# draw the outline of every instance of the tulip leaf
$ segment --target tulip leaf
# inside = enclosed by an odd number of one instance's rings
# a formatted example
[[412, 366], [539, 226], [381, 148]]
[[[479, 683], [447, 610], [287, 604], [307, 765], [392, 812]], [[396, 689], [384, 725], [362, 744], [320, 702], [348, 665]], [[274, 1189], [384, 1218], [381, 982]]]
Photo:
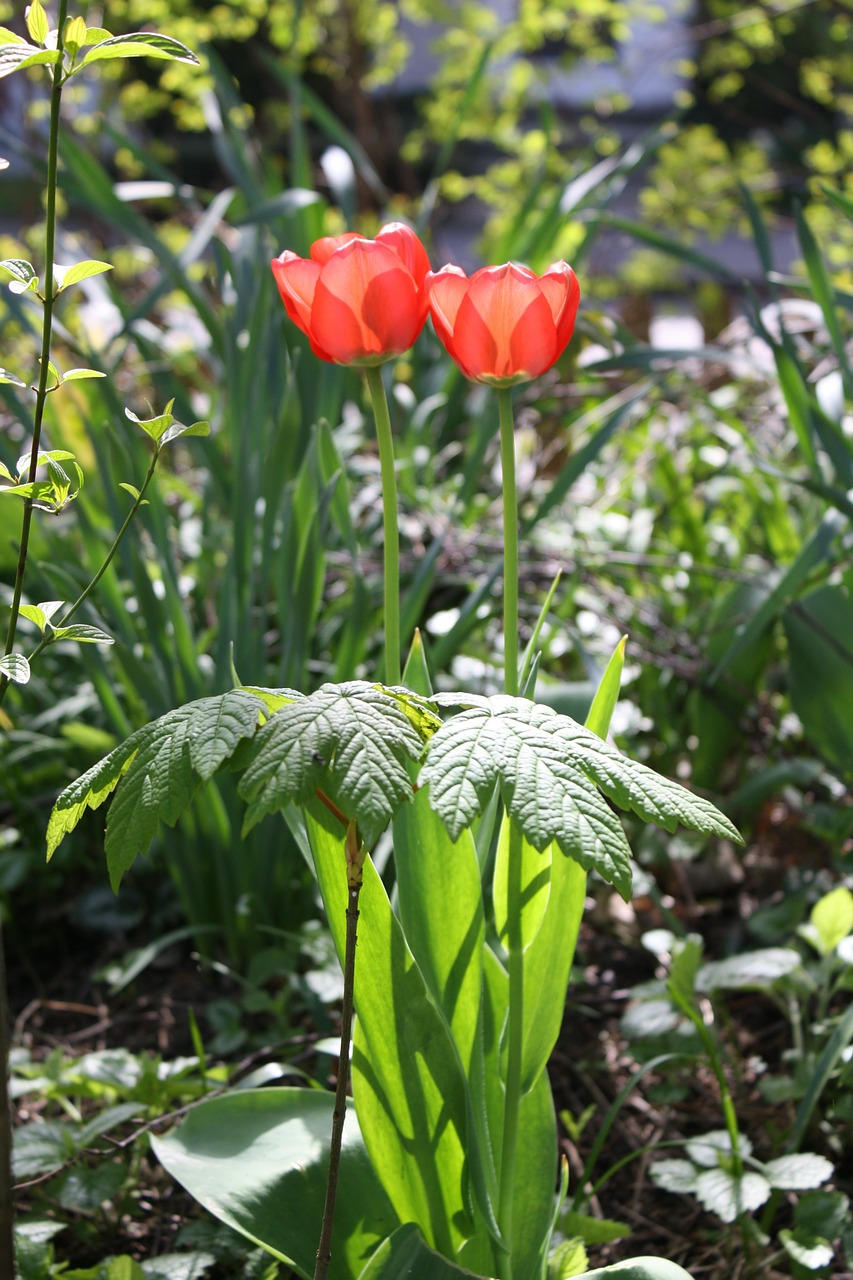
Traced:
[[359, 1280], [399, 1280], [403, 1275], [410, 1280], [482, 1280], [475, 1273], [464, 1269], [433, 1251], [425, 1243], [415, 1224], [407, 1223], [399, 1228], [381, 1244], [359, 1276]]
[[454, 839], [480, 814], [498, 785], [508, 812], [517, 821], [526, 839], [540, 852], [553, 841], [587, 870], [595, 870], [627, 899], [631, 888], [630, 853], [621, 823], [603, 797], [672, 832], [678, 824], [743, 843], [737, 830], [714, 805], [622, 754], [568, 716], [558, 714], [549, 707], [503, 695], [487, 698], [452, 694], [435, 696], [437, 705], [461, 705], [467, 708], [442, 725], [431, 741], [419, 782], [430, 784], [430, 799]]
[[242, 690], [189, 703], [142, 727], [61, 793], [50, 816], [47, 832], [47, 854], [49, 859], [65, 835], [75, 828], [86, 810], [98, 808], [125, 779], [108, 816], [105, 847], [111, 882], [115, 890], [138, 854], [147, 851], [161, 821], [172, 827], [191, 800], [200, 782], [206, 781], [229, 760], [241, 742], [253, 735], [265, 710], [262, 700]]
[[244, 829], [250, 829], [263, 815], [309, 799], [319, 786], [329, 787], [348, 816], [357, 820], [363, 841], [370, 847], [402, 803], [412, 800], [413, 790], [406, 763], [421, 757], [424, 740], [393, 694], [365, 681], [351, 681], [339, 685], [325, 684], [310, 696], [293, 701], [272, 717], [257, 735], [239, 790], [249, 806]]

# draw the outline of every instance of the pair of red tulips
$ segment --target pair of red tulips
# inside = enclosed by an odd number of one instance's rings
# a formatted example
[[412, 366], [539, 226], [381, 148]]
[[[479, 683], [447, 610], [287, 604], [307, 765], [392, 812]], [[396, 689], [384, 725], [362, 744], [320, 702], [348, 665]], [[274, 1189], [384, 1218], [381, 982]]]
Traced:
[[577, 277], [565, 262], [555, 263], [541, 276], [515, 263], [480, 269], [469, 279], [459, 267], [447, 266], [432, 273], [425, 249], [413, 231], [401, 223], [384, 226], [374, 241], [353, 233], [316, 240], [307, 260], [287, 250], [271, 264], [287, 313], [308, 337], [312, 349], [319, 358], [340, 364], [377, 365], [408, 350], [417, 339], [430, 312], [437, 335], [467, 378], [500, 387], [536, 378], [556, 362], [572, 336], [580, 293]]

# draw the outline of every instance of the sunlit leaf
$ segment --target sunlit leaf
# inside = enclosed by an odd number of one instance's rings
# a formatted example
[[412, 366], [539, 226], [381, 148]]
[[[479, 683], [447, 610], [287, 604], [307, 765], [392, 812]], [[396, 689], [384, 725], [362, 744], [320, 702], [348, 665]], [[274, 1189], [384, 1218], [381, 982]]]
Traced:
[[25, 21], [29, 35], [36, 44], [43, 45], [50, 29], [47, 14], [40, 0], [32, 0], [26, 11]]
[[54, 271], [55, 289], [57, 293], [88, 278], [113, 270], [112, 264], [95, 260], [85, 260], [65, 267], [54, 263]]
[[11, 653], [0, 658], [0, 674], [15, 683], [26, 684], [30, 678], [30, 668], [28, 660], [23, 654]]
[[65, 372], [62, 378], [63, 382], [100, 378], [108, 376], [103, 372], [87, 368], [75, 368]]
[[73, 624], [66, 627], [62, 627], [54, 629], [52, 639], [57, 640], [71, 640], [82, 643], [114, 644], [114, 638], [99, 628], [82, 624]]
[[79, 63], [75, 71], [81, 69], [95, 61], [108, 59], [147, 56], [153, 58], [185, 62], [194, 65], [200, 65], [198, 58], [189, 48], [176, 39], [155, 33], [136, 32], [123, 35], [110, 37], [93, 46]]

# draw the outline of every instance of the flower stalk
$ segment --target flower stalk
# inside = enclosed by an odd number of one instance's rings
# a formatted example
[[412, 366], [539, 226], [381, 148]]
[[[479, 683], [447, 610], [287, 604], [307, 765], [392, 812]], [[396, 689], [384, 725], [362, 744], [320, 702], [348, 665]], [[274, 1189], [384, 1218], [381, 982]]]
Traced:
[[385, 680], [388, 685], [400, 685], [402, 681], [400, 630], [399, 569], [399, 541], [396, 480], [393, 441], [388, 405], [380, 366], [372, 366], [365, 369], [376, 425], [380, 460], [383, 516]]

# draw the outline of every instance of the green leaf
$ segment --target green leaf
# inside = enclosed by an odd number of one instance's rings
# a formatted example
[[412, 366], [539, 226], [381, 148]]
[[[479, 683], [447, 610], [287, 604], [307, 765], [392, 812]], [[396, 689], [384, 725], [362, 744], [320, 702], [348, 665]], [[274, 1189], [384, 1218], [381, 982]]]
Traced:
[[[330, 1094], [314, 1089], [268, 1088], [231, 1093], [202, 1103], [191, 1111], [179, 1128], [165, 1138], [151, 1138], [153, 1151], [168, 1172], [216, 1217], [293, 1268], [305, 1280], [312, 1278], [323, 1210], [333, 1105]], [[349, 1109], [344, 1127], [339, 1191], [332, 1246], [334, 1275], [342, 1280], [357, 1280], [365, 1257], [398, 1223], [367, 1156], [355, 1114]]]
[[807, 737], [821, 753], [846, 772], [853, 757], [853, 726], [847, 710], [853, 698], [853, 602], [842, 584], [821, 587], [789, 605], [782, 616], [789, 655], [789, 689], [793, 708], [802, 721]]
[[107, 376], [105, 373], [87, 368], [77, 368], [66, 371], [62, 377], [63, 382], [89, 379], [102, 378]]
[[10, 29], [4, 27], [0, 27], [0, 46], [9, 43], [16, 44], [27, 45], [27, 41], [22, 37]]
[[40, 0], [32, 0], [26, 11], [26, 26], [31, 39], [40, 46], [44, 44], [50, 29], [47, 14]]
[[667, 983], [667, 988], [675, 1001], [682, 1009], [694, 1007], [697, 975], [701, 964], [703, 949], [702, 939], [696, 935], [688, 935], [688, 937], [677, 942], [673, 948], [670, 974]]
[[401, 1280], [402, 1276], [409, 1280], [483, 1280], [474, 1273], [464, 1269], [428, 1248], [414, 1223], [407, 1223], [399, 1228], [381, 1244], [359, 1275], [358, 1280]]
[[107, 59], [144, 56], [189, 63], [196, 66], [200, 65], [199, 59], [189, 48], [176, 39], [155, 33], [135, 32], [124, 35], [110, 37], [93, 46], [74, 70], [79, 70], [95, 61]]
[[48, 618], [41, 606], [24, 604], [20, 606], [19, 611], [20, 615], [29, 621], [33, 622], [43, 634]]
[[568, 1211], [560, 1215], [559, 1222], [560, 1230], [566, 1235], [580, 1238], [587, 1244], [597, 1244], [610, 1243], [630, 1236], [633, 1230], [628, 1224], [615, 1220], [591, 1217], [591, 1215]]
[[63, 640], [71, 640], [82, 643], [114, 644], [114, 638], [104, 631], [92, 626], [81, 624], [73, 624], [67, 627], [60, 627], [53, 630], [52, 639], [56, 641]]
[[127, 482], [120, 482], [119, 487], [128, 492], [133, 497], [135, 501], [139, 501], [141, 494], [140, 490], [135, 486]]
[[111, 882], [115, 889], [138, 854], [146, 851], [161, 821], [172, 826], [189, 803], [199, 783], [208, 780], [229, 759], [241, 742], [255, 733], [264, 704], [251, 695], [239, 690], [189, 703], [144, 726], [60, 794], [50, 816], [47, 833], [48, 859], [67, 833], [75, 828], [86, 809], [100, 807], [124, 777], [124, 782], [109, 812], [105, 846]]
[[797, 1153], [779, 1157], [762, 1164], [762, 1171], [769, 1181], [772, 1187], [780, 1190], [803, 1191], [815, 1189], [830, 1178], [835, 1170], [833, 1164], [823, 1156], [812, 1153]]
[[[22, 380], [8, 370], [0, 368], [0, 383], [13, 385], [24, 388], [28, 385]], [[4, 474], [8, 477], [11, 478], [5, 467], [2, 467], [0, 474]]]
[[712, 804], [624, 756], [575, 721], [542, 705], [501, 695], [487, 699], [461, 695], [437, 695], [438, 705], [466, 703], [468, 708], [444, 724], [429, 745], [420, 781], [430, 784], [430, 799], [454, 838], [480, 813], [498, 784], [507, 809], [534, 848], [541, 850], [553, 841], [588, 870], [594, 869], [626, 897], [630, 894], [630, 853], [621, 824], [598, 791], [599, 787], [609, 799], [672, 831], [680, 821], [690, 828], [743, 842], [734, 827]]
[[210, 427], [207, 421], [197, 421], [187, 426], [174, 420], [163, 432], [160, 438], [161, 447], [182, 436], [204, 437], [210, 435]]
[[606, 739], [618, 699], [624, 665], [627, 636], [624, 636], [618, 643], [602, 676], [585, 722], [585, 727], [602, 739]]
[[56, 64], [60, 62], [61, 56], [58, 50], [52, 49], [39, 50], [30, 45], [10, 44], [0, 45], [0, 79], [18, 70], [37, 65], [49, 64]]
[[114, 269], [111, 264], [96, 260], [85, 260], [65, 267], [54, 263], [55, 292], [58, 293], [65, 289], [86, 279]]
[[648, 1256], [642, 1256], [585, 1273], [579, 1280], [691, 1280], [690, 1274], [678, 1265], [666, 1259]]
[[760, 1207], [769, 1199], [771, 1192], [770, 1184], [760, 1173], [746, 1172], [739, 1176], [725, 1169], [718, 1168], [702, 1172], [697, 1176], [694, 1194], [704, 1207], [715, 1214], [725, 1223], [733, 1223], [742, 1214], [749, 1213]]
[[[469, 1104], [465, 1076], [446, 1026], [431, 999], [370, 857], [365, 862], [359, 907], [364, 924], [359, 933], [355, 981], [356, 1028], [352, 1064], [355, 1108], [373, 1166], [400, 1220], [417, 1223], [429, 1244], [451, 1257], [473, 1231], [469, 1181]], [[348, 892], [345, 871], [344, 831], [316, 800], [305, 811], [306, 824], [330, 929], [340, 958], [344, 955]], [[488, 1239], [484, 1223], [477, 1236]]]
[[[34, 280], [37, 284], [38, 277], [34, 267], [28, 261], [20, 259], [7, 259], [0, 261], [0, 271], [6, 277], [20, 284], [27, 286]], [[0, 50], [0, 58], [2, 58], [2, 50]]]
[[19, 684], [26, 684], [30, 678], [30, 666], [28, 660], [23, 654], [11, 653], [0, 658], [0, 676], [4, 676], [9, 680]]
[[325, 684], [313, 694], [294, 701], [277, 712], [258, 733], [239, 790], [250, 806], [246, 819], [246, 830], [267, 814], [309, 799], [319, 786], [331, 785], [337, 802], [349, 818], [356, 819], [363, 840], [370, 848], [401, 804], [412, 800], [413, 790], [406, 761], [420, 757], [424, 742], [402, 709], [397, 699], [379, 686], [358, 680], [339, 685]]
[[67, 19], [63, 44], [73, 57], [87, 42], [87, 29], [85, 21], [82, 17], [78, 16]]
[[832, 1245], [823, 1238], [812, 1236], [798, 1229], [793, 1231], [784, 1227], [779, 1233], [779, 1239], [788, 1254], [795, 1262], [809, 1270], [819, 1270], [830, 1265], [833, 1259], [835, 1251]]
[[575, 1237], [563, 1241], [554, 1251], [549, 1260], [548, 1269], [548, 1280], [568, 1280], [581, 1274], [588, 1265], [588, 1256], [582, 1239]]
[[701, 991], [750, 989], [767, 990], [784, 977], [803, 966], [799, 953], [791, 947], [772, 948], [764, 948], [722, 960], [708, 962], [701, 967], [697, 975], [696, 986]]
[[842, 940], [853, 930], [853, 893], [845, 886], [841, 885], [823, 896], [814, 906], [811, 911], [808, 924], [799, 931], [816, 949], [823, 956], [831, 954]]
[[650, 1167], [649, 1174], [656, 1186], [675, 1193], [692, 1193], [695, 1189], [698, 1173], [696, 1168], [689, 1160], [673, 1158], [654, 1162]]

